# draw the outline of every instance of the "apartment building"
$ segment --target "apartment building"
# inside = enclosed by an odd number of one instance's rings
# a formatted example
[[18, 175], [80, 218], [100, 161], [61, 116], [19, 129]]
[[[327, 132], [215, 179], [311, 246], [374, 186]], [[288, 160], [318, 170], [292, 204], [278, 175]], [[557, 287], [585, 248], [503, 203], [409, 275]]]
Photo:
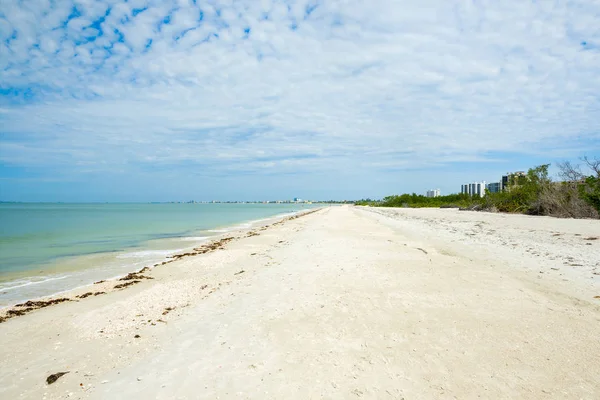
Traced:
[[524, 171], [516, 171], [518, 172], [508, 173], [507, 174], [502, 176], [501, 185], [501, 190], [505, 190], [507, 189], [512, 185], [516, 185], [519, 180], [519, 178], [524, 177], [527, 175]]
[[461, 185], [461, 193], [470, 195], [471, 196], [476, 196], [483, 197], [485, 194], [486, 184], [485, 180], [481, 182], [475, 182], [467, 184]]
[[441, 193], [440, 189], [431, 189], [433, 190], [428, 190], [426, 193], [426, 197], [434, 198], [435, 197], [440, 197]]
[[502, 181], [500, 182], [495, 182], [487, 184], [487, 185], [486, 189], [491, 193], [497, 193], [502, 192]]

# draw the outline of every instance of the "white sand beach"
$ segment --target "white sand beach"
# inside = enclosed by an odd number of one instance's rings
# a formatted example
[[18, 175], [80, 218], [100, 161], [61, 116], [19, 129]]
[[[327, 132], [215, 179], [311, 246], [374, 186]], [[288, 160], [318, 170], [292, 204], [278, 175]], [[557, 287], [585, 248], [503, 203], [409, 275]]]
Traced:
[[[347, 206], [326, 208], [299, 218], [242, 233], [211, 252], [181, 258], [143, 273], [151, 278], [125, 289], [63, 303], [9, 319], [0, 324], [0, 399], [353, 399], [600, 399], [600, 221], [563, 219], [459, 211], [452, 209], [379, 209]], [[52, 384], [45, 383], [48, 375], [69, 371]]]

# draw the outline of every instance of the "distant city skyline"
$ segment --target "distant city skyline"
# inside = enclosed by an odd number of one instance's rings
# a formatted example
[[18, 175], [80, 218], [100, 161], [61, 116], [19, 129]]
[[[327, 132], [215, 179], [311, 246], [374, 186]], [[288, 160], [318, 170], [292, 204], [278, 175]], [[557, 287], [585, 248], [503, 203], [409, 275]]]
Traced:
[[24, 201], [169, 201], [173, 199], [242, 199], [275, 198], [355, 199], [440, 189], [443, 194], [456, 193], [462, 183], [483, 180], [494, 182], [506, 171], [527, 169], [540, 164], [600, 155], [600, 3], [589, 0], [576, 3], [530, 2], [454, 2], [432, 0], [425, 6], [409, 1], [373, 0], [368, 2], [260, 1], [131, 1], [58, 2], [32, 1], [0, 1], [0, 200]]
[[[96, 191], [92, 190], [78, 190], [78, 186], [74, 186], [71, 191], [65, 190], [55, 194], [48, 193], [40, 198], [34, 195], [19, 197], [4, 190], [0, 190], [0, 201], [9, 202], [13, 201], [22, 202], [152, 202], [186, 202], [191, 200], [204, 202], [215, 201], [227, 202], [240, 201], [259, 201], [283, 199], [283, 200], [292, 199], [297, 195], [264, 196], [257, 190], [251, 190], [247, 193], [233, 193], [229, 196], [221, 196], [195, 195], [194, 191], [184, 188], [179, 192], [165, 194], [160, 191], [151, 194], [120, 196], [109, 195], [110, 191], [102, 188]], [[446, 171], [438, 173], [435, 177], [430, 178], [428, 171], [413, 171], [414, 175], [423, 177], [423, 181], [404, 183], [398, 180], [390, 180], [390, 185], [379, 191], [374, 190], [369, 192], [367, 187], [364, 191], [350, 186], [349, 194], [345, 196], [328, 195], [328, 190], [316, 190], [313, 186], [305, 192], [310, 193], [317, 193], [317, 195], [304, 197], [318, 201], [340, 200], [381, 199], [385, 196], [406, 193], [415, 193], [424, 195], [433, 187], [440, 188], [441, 194], [446, 195], [460, 192], [461, 185], [468, 182], [483, 181], [490, 183], [500, 181], [502, 176], [509, 172], [510, 168], [501, 170], [498, 174], [486, 174], [486, 176], [495, 176], [495, 180], [472, 179], [483, 175], [477, 165], [472, 165], [473, 170], [461, 171]], [[57, 186], [52, 180], [48, 182], [40, 182], [39, 187], [44, 190], [48, 186]], [[559, 179], [557, 169], [554, 164], [550, 169], [552, 177]], [[531, 166], [543, 164], [542, 159]], [[286, 189], [291, 193], [298, 193], [293, 189]], [[457, 183], [449, 182], [452, 176]], [[528, 168], [514, 168], [514, 170], [520, 170]], [[562, 158], [554, 161], [560, 162]], [[137, 182], [131, 182], [134, 186]]]

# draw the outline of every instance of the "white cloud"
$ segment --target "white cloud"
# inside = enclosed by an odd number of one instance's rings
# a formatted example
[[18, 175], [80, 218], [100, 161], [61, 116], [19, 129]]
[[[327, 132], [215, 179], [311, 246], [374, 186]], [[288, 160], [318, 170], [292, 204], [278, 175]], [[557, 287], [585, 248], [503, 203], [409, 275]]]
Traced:
[[[125, 159], [132, 165], [152, 162], [175, 170], [182, 163], [197, 163], [214, 170], [346, 171], [355, 169], [375, 174], [394, 169], [497, 160], [497, 152], [541, 156], [564, 149], [566, 158], [585, 150], [575, 144], [583, 141], [597, 150], [600, 138], [600, 3], [580, 0], [563, 3], [516, 1], [503, 2], [393, 1], [222, 1], [134, 2], [96, 1], [56, 3], [8, 0], [0, 5], [1, 64], [0, 85], [5, 94], [0, 104], [9, 111], [0, 115], [3, 133], [11, 134], [0, 142], [0, 160], [17, 165], [65, 167], [78, 163], [109, 169]], [[65, 23], [74, 6], [81, 15]]]

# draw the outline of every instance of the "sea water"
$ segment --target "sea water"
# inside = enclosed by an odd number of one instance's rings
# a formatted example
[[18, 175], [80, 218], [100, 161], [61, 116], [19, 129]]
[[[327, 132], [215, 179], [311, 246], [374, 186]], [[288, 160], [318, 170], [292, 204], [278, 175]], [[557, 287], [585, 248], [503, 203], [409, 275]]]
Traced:
[[294, 213], [312, 207], [311, 205], [283, 204], [201, 204], [195, 203], [125, 204], [4, 203], [0, 203], [0, 308], [24, 300], [49, 295], [90, 284], [98, 280], [115, 277], [165, 260], [171, 255], [197, 246], [213, 236], [232, 230], [248, 227], [254, 221], [276, 216]]

